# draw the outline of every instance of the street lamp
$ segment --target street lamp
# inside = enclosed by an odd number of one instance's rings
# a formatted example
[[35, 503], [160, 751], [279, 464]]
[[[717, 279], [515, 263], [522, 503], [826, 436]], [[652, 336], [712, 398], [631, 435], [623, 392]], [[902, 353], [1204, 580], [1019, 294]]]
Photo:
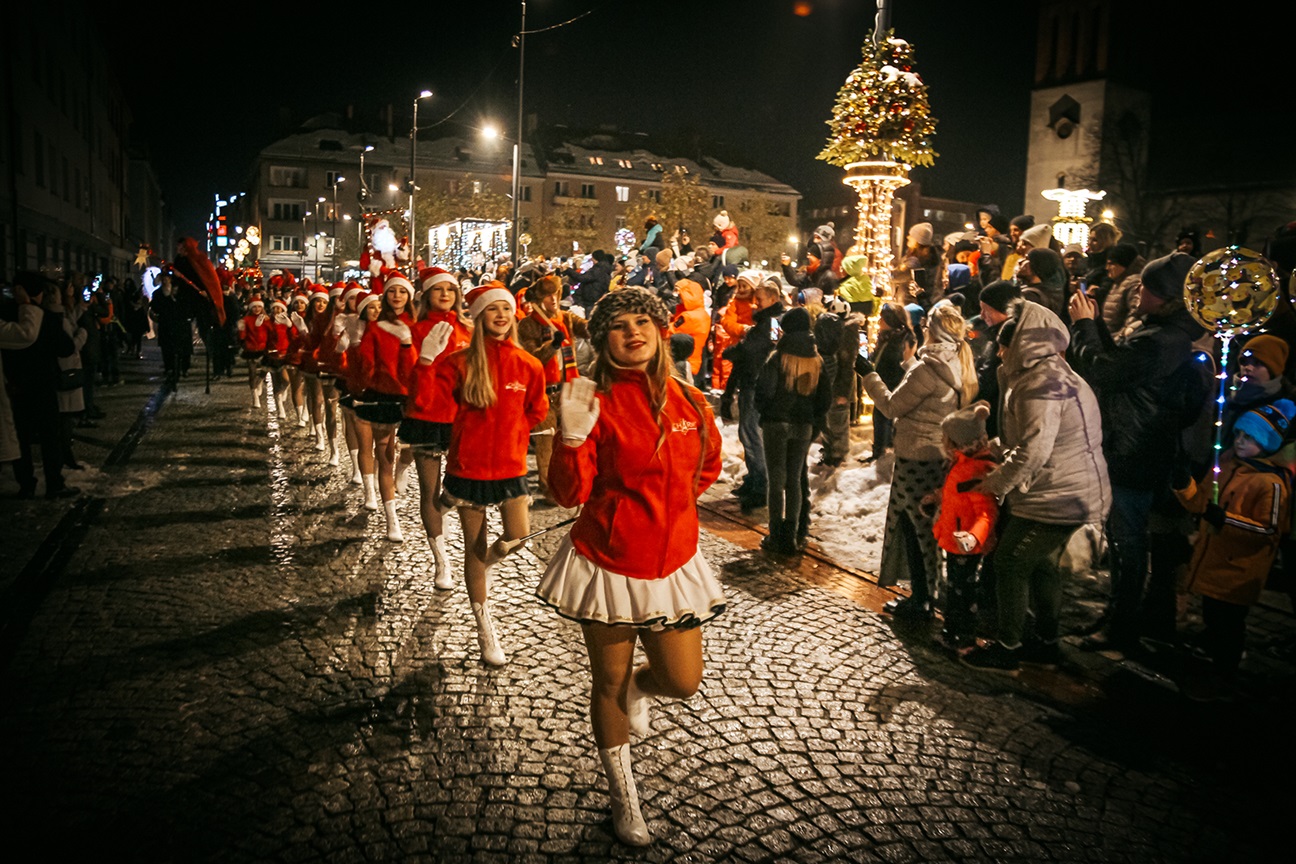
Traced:
[[337, 229], [338, 213], [337, 190], [338, 184], [345, 182], [345, 177], [339, 176], [335, 174], [332, 186], [333, 195], [332, 210], [332, 226], [331, 230], [333, 239], [332, 271], [333, 281], [337, 281], [337, 249], [338, 245], [337, 240]]
[[526, 25], [526, 0], [521, 0], [521, 22], [518, 36], [519, 56], [517, 114], [516, 139], [514, 147], [512, 191], [512, 228], [510, 246], [510, 260], [515, 273], [520, 262], [517, 254], [519, 238], [519, 196], [518, 192], [520, 156], [519, 152], [520, 142], [523, 132], [523, 85]]
[[511, 220], [510, 260], [515, 272], [519, 263], [517, 255], [519, 232], [519, 202], [520, 164], [520, 143], [518, 139], [505, 138], [493, 124], [489, 124], [481, 129], [482, 136], [488, 140], [501, 140], [512, 141], [512, 161], [511, 194], [512, 203]]
[[302, 218], [302, 240], [300, 254], [301, 259], [300, 276], [304, 279], [306, 275], [305, 265], [306, 261], [307, 237], [306, 219], [312, 215], [312, 211], [304, 210]]
[[317, 207], [315, 215], [314, 252], [315, 264], [315, 280], [319, 281], [319, 248], [321, 236], [319, 229], [319, 211], [320, 207], [327, 199], [323, 196], [319, 196], [317, 200]]
[[360, 153], [360, 188], [357, 194], [357, 198], [362, 208], [370, 194], [367, 183], [364, 164], [365, 158], [365, 154], [371, 152], [375, 149], [373, 145], [366, 145]]
[[[410, 172], [408, 188], [409, 198], [408, 237], [415, 243], [415, 192], [416, 188], [415, 175], [415, 158], [417, 142], [417, 117], [419, 101], [433, 96], [432, 91], [426, 89], [421, 91], [413, 101], [413, 117], [410, 135]], [[409, 267], [411, 280], [417, 279], [417, 259], [416, 248], [411, 248]]]

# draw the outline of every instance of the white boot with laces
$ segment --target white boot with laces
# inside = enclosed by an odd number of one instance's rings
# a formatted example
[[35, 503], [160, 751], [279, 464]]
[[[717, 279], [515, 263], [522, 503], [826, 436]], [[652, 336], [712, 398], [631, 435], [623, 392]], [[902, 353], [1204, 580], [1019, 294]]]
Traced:
[[624, 844], [635, 846], [646, 846], [652, 841], [641, 812], [636, 786], [633, 776], [629, 743], [617, 747], [598, 750], [608, 780], [614, 829], [617, 836]]
[[455, 578], [451, 572], [446, 554], [444, 534], [430, 539], [430, 545], [434, 556], [435, 572], [434, 587], [440, 590], [452, 590], [455, 586]]
[[399, 523], [397, 512], [397, 502], [394, 500], [384, 502], [384, 507], [387, 525], [387, 539], [392, 542], [403, 543], [403, 535]]
[[483, 661], [492, 666], [501, 666], [507, 664], [507, 657], [500, 645], [488, 607], [486, 603], [472, 603], [472, 609], [476, 619], [478, 631], [478, 639]]
[[376, 474], [363, 474], [362, 478], [364, 489], [364, 500], [363, 505], [364, 509], [374, 511], [379, 510], [378, 483], [378, 479]]

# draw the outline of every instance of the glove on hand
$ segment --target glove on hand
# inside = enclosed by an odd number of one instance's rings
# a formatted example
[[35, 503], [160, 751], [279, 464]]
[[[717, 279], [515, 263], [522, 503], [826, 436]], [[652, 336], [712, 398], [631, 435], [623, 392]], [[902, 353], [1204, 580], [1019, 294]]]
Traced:
[[332, 323], [331, 328], [332, 335], [335, 337], [340, 336], [344, 331], [346, 327], [346, 318], [342, 315], [336, 315]]
[[863, 376], [867, 376], [875, 371], [875, 365], [867, 358], [857, 355], [854, 361], [854, 367], [856, 374]]
[[561, 390], [559, 412], [563, 441], [570, 446], [580, 446], [590, 435], [599, 417], [600, 405], [595, 392], [595, 384], [591, 379], [578, 378], [564, 384]]
[[344, 330], [340, 335], [337, 340], [335, 349], [337, 353], [344, 353], [350, 345], [350, 334]]
[[974, 535], [964, 531], [958, 531], [953, 533], [953, 538], [958, 545], [961, 551], [965, 554], [969, 554], [974, 550], [977, 545], [977, 541]]
[[449, 322], [443, 321], [434, 325], [425, 337], [420, 348], [420, 362], [429, 365], [438, 357], [448, 344], [453, 328]]
[[1217, 504], [1212, 503], [1207, 505], [1203, 515], [1203, 519], [1217, 530], [1222, 529], [1226, 516], [1226, 511]]
[[300, 332], [304, 332], [308, 329], [306, 323], [303, 317], [295, 311], [291, 314], [290, 319], [294, 327]]
[[1171, 487], [1175, 490], [1186, 490], [1190, 485], [1193, 478], [1187, 462], [1183, 460], [1178, 460], [1172, 469], [1171, 480]]
[[552, 336], [552, 343], [555, 348], [560, 346], [564, 340], [565, 336], [562, 331], [555, 329]]

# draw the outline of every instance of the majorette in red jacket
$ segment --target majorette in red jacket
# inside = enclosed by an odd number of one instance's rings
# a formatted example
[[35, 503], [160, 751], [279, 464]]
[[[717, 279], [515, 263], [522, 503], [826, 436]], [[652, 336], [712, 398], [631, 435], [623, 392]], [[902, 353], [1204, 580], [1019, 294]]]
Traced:
[[312, 375], [319, 375], [322, 370], [319, 348], [329, 331], [332, 315], [326, 312], [315, 314], [309, 322], [303, 340], [300, 367], [302, 371]]
[[[998, 505], [993, 497], [977, 491], [958, 492], [959, 484], [982, 478], [997, 466], [987, 452], [970, 456], [956, 451], [954, 462], [943, 485], [939, 516], [933, 526], [934, 535], [940, 547], [948, 553], [978, 555], [990, 552], [994, 547], [995, 536], [994, 528], [998, 515]], [[960, 531], [968, 532], [976, 538], [978, 544], [969, 552], [963, 552], [952, 535]]]
[[455, 417], [457, 404], [453, 398], [437, 398], [436, 379], [437, 368], [445, 363], [452, 354], [468, 346], [473, 332], [461, 320], [455, 311], [434, 311], [418, 321], [411, 328], [415, 351], [420, 350], [424, 339], [435, 325], [443, 321], [451, 324], [453, 328], [449, 341], [432, 363], [417, 362], [408, 379], [408, 398], [405, 411], [405, 417], [436, 423], [453, 423]]
[[461, 391], [468, 351], [460, 351], [433, 366], [436, 372], [433, 400], [453, 399], [457, 404], [447, 462], [447, 472], [461, 478], [476, 480], [500, 480], [524, 477], [527, 473], [526, 457], [531, 429], [547, 415], [548, 407], [543, 370], [538, 360], [510, 340], [486, 339], [489, 362], [496, 393], [496, 404], [488, 408], [478, 408], [463, 401]]
[[[667, 435], [659, 448], [660, 429], [649, 404], [646, 376], [637, 370], [620, 371], [609, 392], [599, 392], [600, 415], [589, 438], [578, 447], [556, 444], [547, 478], [554, 499], [564, 507], [585, 506], [570, 533], [575, 550], [605, 570], [633, 578], [658, 579], [674, 573], [697, 553], [699, 528], [696, 499], [717, 479], [721, 469], [721, 436], [708, 403], [699, 391], [675, 379], [670, 380], [662, 420]], [[706, 425], [706, 451], [702, 454], [701, 423]], [[695, 485], [701, 453], [701, 470]]]
[[290, 323], [279, 322], [272, 318], [267, 321], [268, 334], [266, 348], [267, 354], [284, 358], [288, 355], [291, 338], [292, 327]]
[[267, 344], [269, 339], [271, 319], [265, 315], [247, 315], [240, 320], [238, 328], [244, 349], [249, 352], [263, 352], [267, 350]]
[[315, 354], [321, 373], [331, 375], [345, 383], [346, 371], [346, 354], [336, 349], [342, 333], [345, 329], [347, 313], [336, 309], [329, 319], [328, 324], [320, 338]]
[[389, 395], [406, 396], [408, 378], [418, 358], [418, 353], [411, 341], [410, 318], [402, 314], [396, 321], [380, 320], [368, 323], [355, 356], [360, 364], [356, 382], [360, 389], [356, 392], [372, 391]]

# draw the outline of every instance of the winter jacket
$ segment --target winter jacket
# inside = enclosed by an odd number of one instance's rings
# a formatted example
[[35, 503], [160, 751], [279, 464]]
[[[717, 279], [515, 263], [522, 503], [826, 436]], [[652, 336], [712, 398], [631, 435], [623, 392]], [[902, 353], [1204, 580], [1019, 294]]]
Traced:
[[[976, 489], [959, 492], [959, 485], [982, 478], [995, 468], [996, 464], [988, 451], [971, 456], [957, 451], [943, 487], [939, 513], [932, 529], [939, 546], [948, 553], [981, 555], [992, 551], [996, 536], [994, 530], [999, 508], [994, 498]], [[957, 532], [968, 532], [976, 538], [978, 544], [969, 552], [964, 552], [953, 535]]]
[[584, 308], [587, 315], [598, 300], [608, 292], [611, 278], [611, 266], [603, 261], [595, 261], [588, 270], [582, 273], [575, 274], [572, 281], [574, 301]]
[[357, 381], [359, 387], [358, 394], [370, 391], [388, 395], [408, 396], [408, 381], [418, 357], [418, 351], [412, 343], [412, 334], [407, 316], [402, 315], [398, 320], [392, 321], [380, 319], [367, 326], [355, 356], [360, 365]]
[[1127, 268], [1126, 275], [1107, 292], [1101, 302], [1101, 316], [1111, 334], [1119, 333], [1125, 326], [1139, 304], [1139, 288], [1141, 284], [1141, 273], [1147, 262], [1139, 255]]
[[347, 320], [357, 316], [335, 310], [321, 336], [315, 354], [321, 373], [334, 376], [339, 379], [345, 379], [346, 371], [346, 362], [345, 353], [338, 348], [339, 340], [347, 328]]
[[836, 295], [839, 290], [839, 280], [834, 274], [828, 262], [821, 262], [818, 268], [811, 272], [806, 268], [795, 269], [790, 265], [782, 265], [782, 269], [786, 282], [802, 291], [812, 288], [820, 290], [824, 296]]
[[849, 303], [874, 302], [876, 298], [870, 278], [865, 269], [867, 262], [867, 256], [854, 255], [845, 257], [842, 261], [842, 269], [848, 278], [840, 282], [837, 288], [837, 294]]
[[654, 579], [672, 575], [697, 553], [699, 532], [697, 499], [718, 477], [721, 466], [721, 437], [708, 403], [698, 390], [670, 378], [660, 423], [652, 414], [644, 373], [634, 370], [620, 370], [607, 392], [599, 392], [600, 415], [589, 437], [580, 446], [555, 445], [547, 481], [555, 500], [564, 507], [584, 506], [570, 536], [577, 551], [600, 567], [631, 578]]
[[240, 320], [238, 328], [239, 335], [245, 350], [253, 353], [266, 351], [270, 333], [270, 317], [263, 315], [248, 315]]
[[266, 350], [268, 355], [286, 359], [290, 348], [292, 325], [284, 315], [283, 319], [273, 318], [267, 322], [267, 333]]
[[707, 337], [711, 323], [711, 318], [705, 308], [702, 288], [699, 284], [687, 279], [681, 279], [678, 283], [680, 299], [683, 310], [672, 322], [676, 333], [692, 336], [693, 340], [693, 350], [688, 359], [690, 369], [695, 376], [700, 374]]
[[49, 396], [50, 401], [54, 402], [60, 379], [60, 360], [72, 356], [77, 350], [73, 341], [64, 328], [62, 314], [46, 310], [38, 322], [37, 334], [33, 342], [24, 348], [7, 350], [4, 359], [5, 372], [12, 397], [24, 396], [28, 398]]
[[545, 392], [544, 370], [538, 360], [511, 341], [488, 338], [485, 343], [496, 396], [495, 405], [481, 409], [464, 401], [461, 391], [469, 349], [454, 353], [445, 361], [434, 364], [436, 372], [433, 400], [454, 400], [457, 405], [447, 462], [447, 472], [461, 478], [475, 480], [501, 480], [525, 477], [528, 469], [526, 459], [531, 430], [548, 414], [549, 401]]
[[787, 388], [781, 364], [783, 354], [776, 349], [766, 361], [756, 382], [755, 402], [761, 422], [778, 422], [810, 425], [817, 429], [823, 427], [826, 415], [832, 403], [832, 381], [822, 366], [815, 391], [807, 396]]
[[437, 398], [436, 377], [438, 370], [454, 353], [468, 347], [472, 331], [462, 321], [456, 311], [431, 311], [411, 327], [412, 343], [416, 352], [420, 351], [424, 340], [432, 328], [443, 321], [449, 323], [453, 328], [446, 346], [430, 363], [420, 358], [414, 365], [407, 380], [408, 397], [405, 412], [406, 417], [427, 422], [442, 423], [452, 423], [456, 413], [457, 404], [453, 399]]
[[[538, 359], [544, 368], [546, 384], [552, 386], [577, 377], [574, 362], [576, 338], [589, 339], [589, 334], [586, 320], [568, 311], [561, 311], [552, 319], [544, 318], [537, 310], [518, 323], [518, 340], [522, 347]], [[564, 371], [563, 360], [559, 346], [570, 349], [574, 364]], [[558, 346], [553, 343], [553, 334], [555, 329], [563, 333], [563, 340]]]
[[1203, 330], [1180, 305], [1167, 315], [1148, 316], [1144, 326], [1123, 342], [1114, 342], [1105, 325], [1092, 318], [1076, 321], [1069, 354], [1072, 367], [1095, 389], [1101, 411], [1104, 455], [1112, 478], [1120, 486], [1141, 489], [1164, 489], [1179, 452], [1180, 431], [1197, 416], [1204, 392], [1187, 384], [1196, 382], [1196, 374], [1185, 366], [1191, 362], [1193, 341]]
[[958, 345], [952, 342], [934, 342], [919, 349], [917, 359], [894, 390], [887, 387], [876, 371], [866, 375], [863, 383], [877, 410], [895, 423], [895, 453], [898, 458], [938, 462], [944, 458], [941, 422], [947, 415], [960, 407], [961, 368], [958, 356]]
[[912, 335], [905, 331], [893, 329], [879, 329], [876, 347], [876, 371], [888, 389], [894, 390], [903, 379], [907, 368], [904, 364], [904, 344], [906, 335]]
[[[1225, 512], [1223, 527], [1217, 529], [1203, 521], [1200, 528], [1189, 568], [1187, 587], [1190, 592], [1230, 603], [1248, 605], [1258, 602], [1276, 556], [1281, 539], [1289, 528], [1291, 480], [1286, 472], [1266, 460], [1237, 460], [1230, 450], [1221, 460], [1219, 505]], [[1194, 513], [1204, 513], [1213, 496], [1213, 484], [1205, 479], [1176, 492], [1186, 509]]]
[[0, 462], [12, 461], [20, 457], [19, 442], [8, 393], [4, 383], [4, 358], [14, 356], [9, 352], [16, 352], [29, 347], [34, 343], [40, 331], [44, 312], [38, 305], [28, 303], [17, 308], [17, 321], [0, 321], [0, 349], [5, 349], [0, 354]]
[[1043, 281], [1022, 286], [1020, 295], [1025, 299], [1043, 306], [1051, 311], [1065, 322], [1067, 316], [1066, 299], [1063, 283], [1055, 281], [1047, 283]]
[[305, 336], [302, 347], [301, 364], [302, 371], [311, 375], [318, 375], [322, 372], [321, 363], [322, 359], [320, 349], [322, 344], [329, 333], [332, 317], [327, 311], [319, 314], [314, 314], [307, 323]]
[[[998, 353], [997, 337], [1004, 322], [989, 327], [979, 323], [969, 338], [974, 354], [974, 364], [978, 381], [977, 401], [987, 401], [991, 407], [991, 413], [987, 420], [987, 432], [990, 438], [998, 437], [999, 397], [1000, 399], [998, 373], [1001, 363]], [[978, 315], [973, 322], [982, 322]]]
[[753, 313], [753, 324], [738, 342], [726, 350], [723, 359], [730, 361], [733, 365], [725, 392], [753, 386], [766, 360], [775, 346], [771, 322], [782, 317], [784, 306], [777, 302]]
[[1097, 400], [1089, 385], [1067, 364], [1062, 354], [1069, 340], [1065, 325], [1056, 314], [1034, 302], [1024, 302], [1016, 329], [999, 372], [1001, 399], [999, 425], [1001, 442], [1005, 451], [1002, 464], [985, 477], [981, 490], [1008, 504], [1013, 515], [1048, 524], [1073, 525], [1102, 522], [1111, 506], [1111, 496], [1107, 466], [1102, 450], [1102, 425]]

